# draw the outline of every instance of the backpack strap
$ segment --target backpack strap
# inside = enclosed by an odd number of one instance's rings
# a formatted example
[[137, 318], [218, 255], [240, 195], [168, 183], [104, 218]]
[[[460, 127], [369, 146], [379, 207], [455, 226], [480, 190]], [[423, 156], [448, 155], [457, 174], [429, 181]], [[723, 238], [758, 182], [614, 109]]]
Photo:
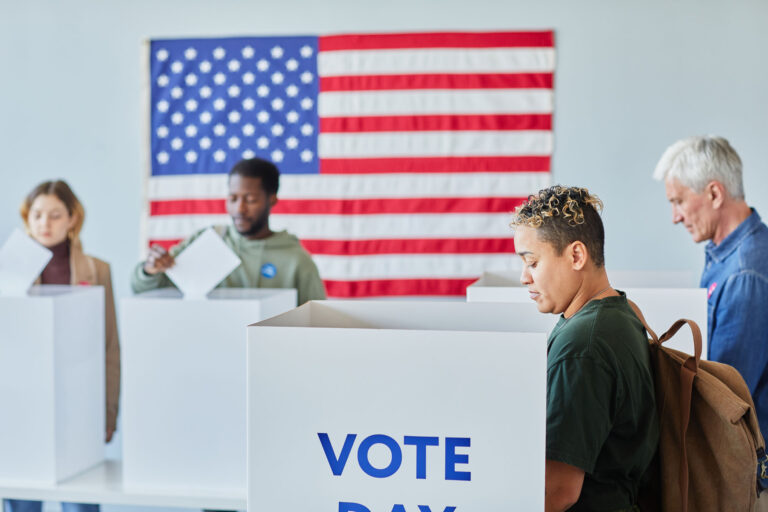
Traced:
[[635, 314], [642, 324], [647, 332], [651, 337], [654, 344], [660, 344], [659, 338], [653, 330], [647, 323], [641, 311], [637, 305], [632, 301], [627, 298], [627, 301], [630, 306]]
[[669, 340], [682, 326], [688, 324], [692, 331], [696, 355], [687, 357], [680, 370], [680, 397], [681, 401], [680, 418], [681, 422], [680, 427], [681, 453], [680, 475], [681, 511], [688, 512], [688, 490], [689, 478], [687, 452], [687, 431], [690, 421], [692, 401], [693, 382], [697, 373], [702, 349], [702, 340], [700, 330], [696, 323], [690, 320], [677, 320], [670, 329], [661, 336], [659, 343]]
[[679, 438], [681, 442], [680, 451], [679, 484], [681, 496], [681, 512], [688, 512], [688, 497], [689, 477], [686, 441], [691, 412], [693, 383], [698, 370], [702, 349], [702, 339], [701, 332], [697, 324], [691, 320], [683, 319], [677, 320], [659, 339], [648, 325], [637, 305], [633, 301], [627, 301], [653, 340], [650, 342], [660, 349], [662, 344], [672, 338], [682, 326], [687, 324], [691, 328], [694, 344], [694, 355], [687, 358], [681, 366], [680, 375], [680, 427]]
[[695, 368], [698, 368], [701, 357], [703, 343], [700, 329], [694, 321], [686, 319], [680, 319], [675, 322], [659, 339], [659, 343], [663, 343], [673, 337], [681, 327], [687, 324], [690, 328], [692, 332], [694, 345], [694, 355], [692, 356], [695, 360]]

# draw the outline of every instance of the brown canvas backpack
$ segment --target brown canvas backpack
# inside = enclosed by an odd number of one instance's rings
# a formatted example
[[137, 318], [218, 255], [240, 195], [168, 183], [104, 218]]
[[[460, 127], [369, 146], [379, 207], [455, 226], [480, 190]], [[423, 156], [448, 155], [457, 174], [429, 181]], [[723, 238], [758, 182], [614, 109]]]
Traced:
[[[648, 332], [660, 426], [660, 443], [655, 467], [650, 475], [651, 480], [642, 493], [641, 508], [648, 511], [681, 512], [753, 512], [758, 496], [768, 477], [768, 460], [749, 389], [738, 371], [729, 365], [701, 359], [702, 339], [699, 327], [692, 320], [678, 320], [659, 338], [648, 325], [639, 309], [630, 301], [631, 305]], [[671, 338], [686, 324], [691, 328], [694, 341], [694, 356], [666, 347], [662, 344]]]

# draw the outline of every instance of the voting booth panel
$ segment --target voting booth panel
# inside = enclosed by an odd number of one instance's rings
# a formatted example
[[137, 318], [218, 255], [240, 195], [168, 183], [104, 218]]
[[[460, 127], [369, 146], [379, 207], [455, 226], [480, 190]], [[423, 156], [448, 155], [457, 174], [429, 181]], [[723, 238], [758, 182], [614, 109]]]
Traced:
[[0, 480], [3, 484], [44, 485], [57, 483], [100, 463], [104, 456], [105, 414], [105, 336], [104, 289], [100, 287], [45, 285], [31, 288], [27, 296], [15, 297], [0, 297], [0, 323], [3, 327], [3, 335], [0, 339], [0, 444]]
[[[694, 320], [700, 327], [703, 341], [702, 358], [707, 359], [708, 314], [707, 293], [704, 288], [663, 286], [663, 283], [671, 283], [684, 284], [690, 280], [686, 273], [662, 272], [609, 272], [609, 279], [613, 287], [625, 292], [628, 298], [637, 304], [641, 310], [649, 326], [659, 335], [666, 331], [679, 317]], [[519, 276], [501, 273], [487, 273], [467, 288], [467, 302], [509, 302], [532, 303], [526, 287], [520, 285]], [[689, 329], [683, 329], [671, 340], [664, 345], [691, 354], [694, 350], [693, 339]], [[628, 286], [634, 283], [642, 286]]]
[[608, 276], [611, 284], [621, 289], [626, 288], [699, 288], [699, 278], [694, 272], [678, 271], [635, 271], [607, 270]]
[[177, 289], [160, 289], [124, 299], [121, 303], [123, 382], [122, 417], [124, 486], [129, 489], [153, 491], [164, 490], [245, 494], [246, 483], [246, 325], [286, 311], [296, 306], [296, 289], [218, 289], [211, 292], [210, 299], [182, 299]]
[[[700, 327], [702, 338], [702, 359], [707, 359], [708, 339], [708, 314], [707, 291], [702, 288], [659, 289], [649, 288], [626, 288], [625, 292], [628, 298], [637, 304], [641, 310], [649, 326], [660, 336], [677, 320], [681, 318], [693, 320]], [[694, 352], [693, 338], [689, 328], [681, 330], [670, 340], [663, 345], [691, 354]]]
[[[473, 302], [484, 302], [509, 301], [511, 297], [521, 301], [529, 298], [526, 286], [520, 283], [521, 272], [487, 271], [479, 279], [467, 287], [467, 300]], [[694, 274], [690, 272], [660, 271], [615, 271], [607, 270], [609, 281], [613, 287], [623, 290], [627, 288], [698, 288], [698, 282]]]
[[290, 510], [377, 512], [435, 510], [542, 510], [544, 505], [546, 334], [552, 324], [530, 304], [491, 304], [367, 301], [310, 302], [292, 311], [248, 328], [248, 507], [251, 512]]

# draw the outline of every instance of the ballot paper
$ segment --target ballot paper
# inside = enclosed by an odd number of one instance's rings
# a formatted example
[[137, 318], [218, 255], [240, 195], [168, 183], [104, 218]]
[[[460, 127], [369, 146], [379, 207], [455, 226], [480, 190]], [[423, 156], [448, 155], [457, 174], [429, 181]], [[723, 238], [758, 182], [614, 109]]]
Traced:
[[188, 246], [176, 257], [174, 266], [166, 271], [166, 275], [172, 280], [182, 293], [185, 299], [202, 299], [236, 268], [241, 264], [241, 260], [224, 242], [212, 227], [205, 231]]
[[13, 231], [0, 250], [0, 295], [11, 296], [25, 296], [30, 287], [46, 266], [52, 257], [52, 252], [35, 241], [20, 229], [17, 228]]

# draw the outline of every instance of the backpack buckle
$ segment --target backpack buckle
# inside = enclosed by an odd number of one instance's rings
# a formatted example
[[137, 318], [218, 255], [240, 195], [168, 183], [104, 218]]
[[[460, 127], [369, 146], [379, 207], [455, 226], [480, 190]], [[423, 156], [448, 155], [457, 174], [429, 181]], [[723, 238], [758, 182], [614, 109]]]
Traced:
[[757, 492], [759, 496], [762, 491], [768, 488], [768, 455], [763, 447], [757, 449], [757, 466], [756, 470], [757, 482]]

